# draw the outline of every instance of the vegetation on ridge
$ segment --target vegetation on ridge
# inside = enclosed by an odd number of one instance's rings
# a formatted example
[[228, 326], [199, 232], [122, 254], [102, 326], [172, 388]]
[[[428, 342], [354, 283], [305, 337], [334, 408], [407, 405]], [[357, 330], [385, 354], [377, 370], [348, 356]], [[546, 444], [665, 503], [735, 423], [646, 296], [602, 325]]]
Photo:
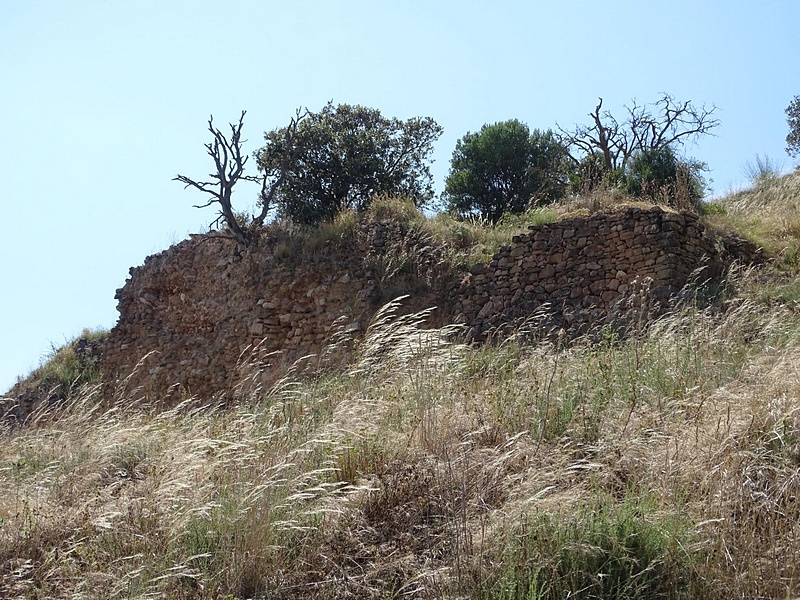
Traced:
[[80, 336], [60, 347], [53, 347], [47, 357], [43, 359], [41, 365], [35, 369], [25, 378], [19, 381], [9, 393], [10, 397], [0, 404], [0, 419], [16, 414], [16, 406], [7, 404], [12, 401], [23, 399], [26, 403], [46, 409], [51, 403], [61, 403], [88, 385], [98, 382], [101, 376], [100, 361], [103, 344], [109, 332], [103, 330], [96, 331], [85, 329]]
[[[214, 140], [204, 146], [215, 164], [211, 182], [198, 181], [180, 174], [175, 179], [210, 196], [210, 200], [199, 208], [217, 204], [219, 213], [213, 224], [225, 224], [220, 236], [235, 240], [237, 256], [254, 242], [268, 215], [305, 227], [335, 220], [340, 213], [350, 210], [364, 211], [376, 197], [401, 195], [420, 207], [426, 207], [434, 195], [429, 165], [433, 144], [444, 131], [431, 117], [404, 120], [384, 118], [378, 109], [330, 102], [319, 113], [298, 109], [287, 126], [265, 133], [266, 145], [255, 152], [259, 176], [244, 174], [248, 157], [242, 151], [243, 111], [237, 123], [230, 123], [230, 138], [208, 121], [208, 128]], [[478, 134], [468, 133], [456, 143], [443, 197], [448, 213], [461, 219], [478, 218], [496, 223], [507, 214], [517, 215], [565, 197], [568, 189], [577, 196], [603, 189], [623, 188], [631, 195], [685, 209], [696, 209], [705, 192], [704, 164], [677, 153], [686, 141], [709, 133], [720, 124], [713, 116], [715, 108], [698, 107], [665, 94], [651, 105], [640, 105], [634, 100], [622, 122], [602, 107], [602, 99], [591, 114], [591, 126], [577, 125], [572, 133], [558, 126], [558, 132], [532, 130], [516, 119], [484, 126]], [[239, 181], [260, 182], [259, 213], [252, 218], [233, 209], [232, 192]]]

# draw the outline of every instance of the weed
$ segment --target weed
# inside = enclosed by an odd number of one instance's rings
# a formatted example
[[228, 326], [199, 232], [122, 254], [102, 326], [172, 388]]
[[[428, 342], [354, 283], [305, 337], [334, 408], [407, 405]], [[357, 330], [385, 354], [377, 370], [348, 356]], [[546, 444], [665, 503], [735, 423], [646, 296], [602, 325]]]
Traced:
[[407, 227], [421, 226], [425, 223], [426, 219], [424, 215], [410, 198], [401, 197], [397, 198], [383, 195], [375, 198], [369, 205], [366, 211], [366, 218], [370, 220], [381, 222], [392, 222]]
[[757, 154], [753, 162], [747, 161], [742, 169], [744, 174], [754, 186], [762, 187], [771, 185], [777, 182], [781, 175], [783, 169], [783, 165], [774, 161], [768, 155], [761, 156]]

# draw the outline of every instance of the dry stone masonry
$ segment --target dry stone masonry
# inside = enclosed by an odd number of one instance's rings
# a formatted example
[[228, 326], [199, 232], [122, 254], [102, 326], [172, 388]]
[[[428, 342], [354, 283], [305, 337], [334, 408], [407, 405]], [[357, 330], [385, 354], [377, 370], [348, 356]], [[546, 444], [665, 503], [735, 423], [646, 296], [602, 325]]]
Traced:
[[[362, 333], [379, 306], [397, 292], [412, 291], [409, 309], [439, 306], [434, 324], [461, 322], [472, 339], [482, 339], [505, 327], [515, 326], [534, 314], [544, 315], [538, 326], [578, 335], [597, 325], [625, 320], [633, 298], [662, 305], [682, 289], [697, 268], [704, 265], [706, 276], [718, 277], [730, 259], [719, 241], [692, 214], [653, 209], [631, 208], [611, 214], [568, 219], [534, 228], [497, 253], [489, 264], [474, 265], [468, 272], [442, 271], [437, 250], [417, 231], [390, 223], [373, 223], [356, 227], [356, 234], [346, 241], [336, 240], [314, 250], [301, 252], [277, 240], [265, 240], [236, 259], [228, 241], [208, 235], [195, 236], [147, 259], [142, 266], [131, 269], [130, 277], [117, 294], [119, 321], [110, 334], [102, 357], [106, 384], [133, 390], [150, 400], [174, 402], [186, 393], [207, 399], [232, 387], [241, 376], [241, 362], [257, 347], [261, 362], [277, 377], [300, 358], [315, 354], [304, 364], [314, 368], [337, 333]], [[402, 288], [392, 289], [391, 280], [399, 270], [407, 274]], [[410, 272], [417, 281], [412, 286], [407, 277]]]
[[472, 337], [477, 337], [507, 325], [519, 324], [533, 315], [538, 315], [547, 329], [563, 329], [574, 336], [606, 323], [623, 326], [638, 312], [630, 310], [648, 304], [650, 316], [664, 309], [672, 298], [686, 285], [692, 275], [699, 281], [718, 278], [729, 258], [719, 240], [700, 223], [696, 215], [653, 209], [630, 208], [618, 213], [575, 218], [531, 228], [531, 233], [515, 237], [512, 244], [502, 248], [488, 265], [475, 265], [457, 290], [462, 314], [459, 320], [471, 326]]
[[[124, 287], [117, 291], [119, 318], [104, 348], [103, 372], [108, 387], [124, 384], [127, 395], [172, 403], [187, 394], [207, 398], [236, 384], [248, 362], [256, 359], [273, 380], [299, 361], [306, 370], [339, 363], [347, 348], [332, 349], [333, 342], [359, 336], [381, 304], [395, 296], [386, 281], [393, 263], [384, 258], [415, 255], [415, 299], [409, 306], [420, 309], [435, 304], [430, 266], [436, 262], [429, 247], [414, 237], [414, 232], [396, 224], [371, 222], [358, 227], [356, 234], [308, 248], [288, 235], [265, 239], [238, 258], [232, 254], [231, 241], [210, 235], [195, 235], [159, 254], [148, 257], [143, 265], [132, 269]], [[413, 246], [425, 246], [415, 253]]]
[[126, 285], [117, 292], [119, 319], [108, 340], [104, 360], [104, 373], [107, 381], [118, 382], [129, 376], [128, 386], [140, 387], [147, 397], [189, 393], [207, 396], [232, 385], [240, 356], [258, 344], [263, 355], [276, 352], [269, 361], [275, 364], [288, 365], [302, 356], [320, 351], [337, 322], [352, 330], [362, 329], [368, 317], [369, 310], [363, 293], [369, 286], [363, 273], [354, 268], [341, 251], [334, 254], [322, 252], [306, 257], [296, 265], [275, 258], [273, 248], [247, 252], [240, 260], [233, 256], [229, 241], [205, 236], [193, 236], [162, 253], [148, 258], [142, 266], [132, 269]]

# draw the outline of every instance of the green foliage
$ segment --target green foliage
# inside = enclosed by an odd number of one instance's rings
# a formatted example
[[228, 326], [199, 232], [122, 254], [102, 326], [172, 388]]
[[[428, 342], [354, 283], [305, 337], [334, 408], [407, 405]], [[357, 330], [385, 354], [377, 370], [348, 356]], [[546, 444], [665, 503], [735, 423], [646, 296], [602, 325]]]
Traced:
[[708, 202], [700, 205], [700, 214], [705, 216], [716, 215], [723, 216], [727, 214], [727, 210], [724, 206], [717, 202]]
[[506, 213], [497, 225], [498, 228], [505, 230], [520, 230], [524, 231], [530, 226], [537, 226], [557, 221], [557, 213], [552, 207], [536, 207], [531, 208], [520, 214], [514, 213]]
[[634, 100], [631, 106], [624, 107], [628, 117], [620, 121], [607, 110], [603, 110], [603, 98], [590, 114], [592, 122], [589, 126], [577, 125], [572, 133], [559, 127], [563, 142], [568, 148], [575, 167], [571, 176], [572, 192], [585, 194], [599, 187], [632, 187], [632, 193], [652, 198], [666, 194], [668, 203], [687, 208], [696, 203], [696, 198], [702, 197], [705, 185], [699, 174], [706, 166], [692, 159], [676, 159], [674, 149], [685, 144], [685, 140], [709, 133], [720, 124], [713, 116], [716, 108], [696, 107], [690, 102], [680, 102], [668, 94], [663, 94], [660, 99], [649, 105], [640, 105]]
[[641, 151], [632, 157], [626, 178], [627, 190], [631, 195], [639, 197], [654, 197], [658, 190], [669, 183], [674, 182], [677, 176], [677, 158], [671, 148], [665, 147], [660, 149]]
[[641, 151], [633, 155], [624, 173], [623, 180], [628, 193], [633, 196], [647, 198], [651, 200], [666, 200], [666, 204], [679, 204], [678, 199], [683, 196], [690, 206], [695, 206], [704, 195], [705, 183], [699, 172], [705, 169], [705, 165], [678, 156], [669, 145], [660, 148]]
[[570, 190], [575, 194], [588, 195], [598, 190], [619, 190], [635, 198], [640, 198], [681, 208], [690, 208], [702, 211], [700, 201], [706, 193], [706, 183], [701, 174], [706, 169], [706, 165], [685, 157], [678, 156], [671, 146], [664, 146], [653, 149], [635, 151], [624, 165], [610, 170], [605, 170], [603, 156], [598, 152], [589, 153], [580, 160], [570, 174]]
[[655, 502], [631, 494], [619, 505], [609, 496], [602, 496], [573, 516], [544, 514], [531, 518], [513, 535], [503, 559], [507, 569], [481, 594], [481, 598], [501, 598], [509, 600], [538, 600], [576, 597], [613, 599], [642, 598], [689, 598], [691, 557], [683, 549], [691, 538], [691, 523], [677, 515], [659, 516]]
[[787, 117], [787, 122], [790, 130], [786, 138], [787, 145], [786, 150], [789, 155], [793, 157], [800, 155], [800, 96], [796, 96], [785, 110]]
[[774, 301], [786, 304], [800, 305], [800, 280], [795, 279], [787, 283], [773, 285], [767, 284], [763, 284], [759, 291], [759, 298], [769, 301]]
[[308, 225], [331, 219], [345, 208], [364, 209], [376, 195], [401, 195], [409, 197], [418, 205], [423, 205], [434, 195], [428, 163], [433, 144], [443, 131], [433, 119], [416, 117], [405, 121], [383, 117], [378, 110], [356, 105], [328, 103], [319, 113], [311, 113], [298, 123], [293, 135], [288, 139], [283, 128], [265, 133], [266, 145], [255, 153], [261, 171], [282, 173], [282, 184], [277, 190], [275, 201], [281, 214], [300, 224]]
[[52, 396], [64, 398], [72, 391], [86, 384], [97, 382], [102, 375], [100, 368], [100, 354], [103, 343], [108, 335], [108, 331], [92, 331], [85, 329], [80, 337], [58, 348], [54, 347], [41, 366], [32, 372], [25, 381], [25, 388], [38, 388]]
[[598, 152], [592, 152], [587, 154], [579, 160], [569, 174], [570, 186], [570, 191], [574, 194], [586, 195], [592, 191], [601, 187], [608, 188], [617, 187], [622, 179], [623, 170], [617, 169], [610, 171], [606, 171], [602, 154]]
[[520, 214], [537, 203], [550, 203], [564, 196], [567, 187], [566, 150], [551, 131], [529, 131], [528, 126], [515, 119], [484, 126], [478, 133], [467, 133], [457, 144], [452, 157], [450, 173], [445, 183], [445, 197], [449, 210], [461, 216], [476, 214], [494, 223], [500, 220], [504, 213]]

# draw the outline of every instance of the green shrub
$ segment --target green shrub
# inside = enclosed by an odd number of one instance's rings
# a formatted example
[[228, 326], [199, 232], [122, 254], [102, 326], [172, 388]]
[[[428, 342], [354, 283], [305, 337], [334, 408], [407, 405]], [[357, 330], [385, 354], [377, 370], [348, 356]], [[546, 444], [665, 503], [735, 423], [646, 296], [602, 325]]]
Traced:
[[260, 169], [267, 173], [278, 172], [283, 179], [275, 198], [279, 213], [302, 225], [312, 225], [331, 219], [346, 209], [362, 210], [382, 194], [407, 196], [420, 206], [432, 199], [433, 191], [428, 163], [433, 144], [443, 131], [432, 118], [412, 118], [405, 121], [383, 117], [378, 110], [356, 105], [329, 103], [317, 113], [309, 113], [300, 121], [288, 142], [283, 128], [265, 134], [266, 145], [257, 151], [256, 155]]
[[706, 168], [703, 164], [678, 157], [671, 147], [665, 146], [657, 149], [641, 151], [632, 156], [623, 176], [623, 181], [628, 193], [635, 197], [640, 197], [683, 208], [696, 208], [705, 193], [705, 182], [699, 173]]
[[502, 559], [503, 570], [482, 591], [480, 598], [511, 600], [538, 600], [570, 598], [641, 599], [689, 597], [692, 557], [685, 550], [692, 536], [690, 522], [679, 514], [661, 514], [654, 502], [632, 495], [619, 504], [609, 497], [601, 497], [572, 514], [545, 513], [532, 516], [509, 535]]
[[494, 223], [498, 222], [506, 213], [521, 214], [537, 203], [549, 204], [563, 197], [569, 184], [567, 150], [552, 131], [529, 130], [528, 126], [515, 119], [483, 126], [479, 133], [468, 133], [458, 141], [452, 157], [450, 173], [446, 180], [444, 197], [451, 212], [463, 218], [473, 214]]
[[26, 379], [23, 385], [28, 389], [37, 388], [43, 390], [46, 394], [60, 398], [66, 398], [70, 392], [87, 384], [96, 383], [102, 376], [100, 365], [100, 358], [102, 351], [102, 346], [108, 335], [107, 331], [93, 331], [85, 329], [80, 337], [58, 348], [54, 347], [39, 368], [35, 369]]

